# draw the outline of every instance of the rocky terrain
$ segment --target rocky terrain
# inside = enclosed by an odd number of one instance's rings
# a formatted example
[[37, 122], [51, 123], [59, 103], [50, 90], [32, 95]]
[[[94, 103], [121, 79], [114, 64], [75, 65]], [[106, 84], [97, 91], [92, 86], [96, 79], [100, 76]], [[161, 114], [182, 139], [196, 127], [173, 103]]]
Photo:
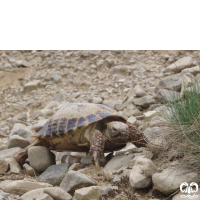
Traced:
[[[33, 51], [0, 51], [0, 176], [0, 200], [18, 199], [23, 200], [100, 200], [112, 199], [155, 200], [167, 199], [177, 200], [181, 199], [180, 193], [172, 195], [180, 186], [181, 182], [188, 182], [195, 179], [197, 173], [176, 167], [179, 160], [172, 159], [174, 155], [170, 150], [166, 151], [168, 143], [166, 136], [166, 128], [164, 123], [162, 109], [167, 100], [170, 101], [171, 95], [175, 94], [181, 98], [183, 91], [183, 79], [185, 84], [189, 84], [194, 80], [200, 80], [200, 51], [93, 51]], [[107, 163], [98, 170], [92, 164], [90, 159], [85, 153], [69, 152], [51, 152], [45, 147], [30, 147], [28, 154], [28, 159], [22, 168], [14, 161], [14, 156], [34, 140], [33, 135], [37, 133], [51, 116], [56, 112], [63, 103], [74, 103], [76, 102], [86, 102], [103, 104], [112, 107], [130, 122], [143, 132], [150, 144], [145, 148], [138, 148], [131, 143], [121, 150], [113, 154], [105, 154]]]

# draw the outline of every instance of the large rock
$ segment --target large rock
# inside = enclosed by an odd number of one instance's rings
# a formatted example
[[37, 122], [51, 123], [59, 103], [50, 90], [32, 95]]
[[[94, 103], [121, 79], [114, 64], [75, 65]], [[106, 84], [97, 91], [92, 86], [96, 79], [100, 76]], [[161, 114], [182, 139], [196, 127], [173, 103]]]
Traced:
[[50, 166], [55, 164], [55, 156], [48, 148], [41, 146], [33, 146], [28, 149], [28, 155], [30, 166], [34, 168], [33, 169], [39, 173], [43, 172], [44, 171]]
[[99, 200], [102, 195], [102, 188], [99, 186], [89, 186], [91, 187], [86, 187], [76, 190], [74, 196], [74, 200]]
[[59, 102], [60, 103], [65, 100], [66, 96], [66, 94], [60, 93], [56, 94], [53, 98], [53, 101]]
[[19, 147], [24, 148], [30, 144], [30, 142], [25, 139], [24, 138], [17, 135], [13, 135], [12, 137], [11, 135], [8, 141], [7, 146], [8, 150], [10, 148]]
[[176, 72], [176, 73], [181, 71], [186, 68], [190, 67], [193, 63], [193, 59], [190, 57], [184, 57], [180, 59], [174, 63], [170, 65], [166, 68], [165, 72]]
[[13, 132], [12, 136], [13, 135], [17, 135], [25, 139], [31, 143], [32, 142], [35, 140], [33, 136], [33, 133], [27, 128], [20, 128], [17, 132]]
[[171, 102], [178, 100], [182, 97], [181, 96], [179, 92], [169, 90], [165, 89], [159, 89], [155, 96], [154, 97], [157, 101], [162, 103]]
[[109, 170], [111, 171], [116, 170], [122, 167], [127, 167], [128, 165], [128, 161], [132, 159], [133, 159], [134, 155], [135, 154], [129, 154], [127, 155], [119, 155], [114, 157], [106, 164], [104, 168], [105, 170]]
[[137, 189], [146, 188], [152, 185], [152, 175], [157, 172], [157, 168], [153, 162], [149, 159], [138, 156], [139, 157], [135, 157], [135, 163], [132, 169], [129, 177], [130, 183], [132, 187]]
[[48, 120], [49, 119], [41, 119], [41, 120], [32, 126], [31, 129], [36, 131], [37, 133], [42, 127], [43, 129], [43, 127]]
[[4, 192], [16, 194], [23, 194], [29, 191], [40, 188], [51, 187], [51, 185], [47, 183], [42, 183], [34, 181], [24, 180], [5, 180], [0, 182], [0, 189], [4, 191]]
[[180, 75], [171, 75], [173, 76], [169, 76], [164, 78], [159, 81], [155, 88], [155, 93], [157, 93], [159, 89], [166, 89], [175, 91], [180, 92], [181, 89], [182, 79]]
[[41, 81], [39, 80], [34, 80], [32, 81], [31, 81], [24, 85], [24, 91], [27, 91], [36, 89], [41, 83]]
[[194, 75], [195, 77], [199, 72], [200, 74], [200, 66], [194, 66], [196, 67], [187, 68], [182, 70], [181, 73], [181, 74], [190, 73]]
[[69, 170], [62, 181], [60, 185], [60, 187], [71, 194], [75, 192], [74, 191], [80, 188], [85, 187], [92, 186], [96, 185], [96, 182], [92, 179], [85, 175], [79, 172], [71, 170]]
[[137, 106], [142, 106], [140, 107], [148, 108], [151, 104], [155, 103], [155, 102], [154, 98], [150, 95], [145, 95], [147, 96], [144, 96], [140, 98], [135, 98], [133, 99], [133, 103]]
[[69, 165], [64, 163], [56, 165], [54, 165], [49, 167], [38, 177], [38, 181], [42, 182], [46, 182], [52, 185], [60, 185], [60, 184], [68, 170]]
[[164, 133], [165, 133], [165, 132], [167, 128], [165, 127], [154, 127], [150, 128], [151, 127], [147, 128], [144, 132], [144, 136], [148, 139], [147, 140], [149, 143], [150, 141], [155, 139]]
[[72, 196], [68, 193], [59, 187], [51, 187], [49, 188], [45, 188], [44, 187], [43, 192], [49, 195], [55, 200], [71, 200], [72, 198]]
[[52, 197], [47, 194], [43, 194], [42, 196], [35, 199], [36, 200], [54, 200]]
[[43, 194], [44, 196], [43, 188], [38, 188], [40, 189], [35, 189], [27, 192], [20, 197], [20, 200], [35, 200], [37, 198], [42, 198]]
[[189, 172], [185, 170], [172, 167], [164, 170], [160, 173], [155, 173], [152, 177], [153, 183], [155, 188], [162, 192], [163, 194], [168, 195], [172, 193], [178, 189], [183, 182], [187, 182], [188, 184], [193, 180], [192, 182], [195, 182], [194, 178], [197, 177], [197, 173], [193, 172]]
[[23, 150], [21, 149], [23, 148], [17, 147], [13, 148], [7, 149], [0, 151], [0, 158], [12, 158], [18, 153]]

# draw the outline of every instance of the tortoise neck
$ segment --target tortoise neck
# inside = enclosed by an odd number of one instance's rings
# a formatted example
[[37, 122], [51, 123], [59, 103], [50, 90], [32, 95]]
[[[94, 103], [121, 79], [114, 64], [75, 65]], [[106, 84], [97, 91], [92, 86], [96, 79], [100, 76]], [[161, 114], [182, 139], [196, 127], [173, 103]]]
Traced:
[[146, 137], [144, 136], [142, 132], [141, 132], [134, 126], [132, 124], [128, 123], [127, 126], [128, 124], [129, 132], [129, 141], [130, 141], [135, 145], [138, 147], [145, 147], [147, 143]]

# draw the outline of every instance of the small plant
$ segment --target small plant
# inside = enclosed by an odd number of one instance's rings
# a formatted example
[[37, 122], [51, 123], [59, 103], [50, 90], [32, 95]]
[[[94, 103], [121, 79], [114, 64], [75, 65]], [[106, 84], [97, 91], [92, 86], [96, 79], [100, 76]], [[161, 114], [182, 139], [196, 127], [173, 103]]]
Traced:
[[177, 151], [178, 156], [183, 157], [183, 162], [180, 164], [191, 168], [200, 171], [200, 86], [198, 82], [194, 82], [192, 86], [188, 87], [184, 87], [184, 91], [182, 99], [179, 99], [175, 96], [172, 97], [173, 101], [168, 102], [164, 110], [166, 122], [168, 127], [169, 127], [171, 147]]

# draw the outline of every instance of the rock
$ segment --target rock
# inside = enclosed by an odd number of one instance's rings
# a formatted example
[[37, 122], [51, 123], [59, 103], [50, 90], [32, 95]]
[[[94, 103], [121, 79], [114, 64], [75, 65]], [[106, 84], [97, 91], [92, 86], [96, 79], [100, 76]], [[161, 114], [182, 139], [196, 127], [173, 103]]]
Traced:
[[42, 198], [45, 193], [43, 192], [43, 188], [38, 188], [40, 189], [35, 189], [27, 192], [20, 197], [20, 200], [36, 200], [38, 198]]
[[180, 74], [176, 75], [172, 75], [164, 78], [159, 81], [155, 88], [155, 93], [157, 93], [159, 89], [166, 89], [175, 91], [180, 92], [182, 83], [182, 76], [181, 78]]
[[40, 188], [51, 187], [51, 185], [47, 183], [42, 183], [34, 181], [26, 180], [5, 180], [0, 182], [0, 189], [4, 191], [4, 192], [16, 194], [22, 194], [32, 190]]
[[10, 171], [12, 173], [19, 174], [21, 171], [21, 169], [19, 165], [16, 161], [14, 157], [13, 159], [11, 159], [10, 163], [9, 161]]
[[49, 188], [45, 188], [44, 187], [43, 192], [49, 195], [55, 200], [71, 200], [72, 198], [72, 196], [68, 193], [59, 187], [51, 187]]
[[122, 167], [127, 167], [128, 165], [128, 161], [132, 159], [134, 156], [134, 154], [130, 154], [126, 155], [119, 155], [114, 157], [106, 164], [104, 168], [105, 170], [109, 170], [111, 171], [116, 170]]
[[53, 98], [53, 101], [61, 103], [61, 102], [65, 100], [66, 96], [66, 95], [62, 93], [60, 93], [56, 94]]
[[129, 122], [134, 125], [136, 125], [137, 120], [136, 117], [132, 116], [128, 118], [128, 122]]
[[33, 176], [35, 176], [35, 172], [33, 168], [26, 163], [23, 165], [23, 167], [28, 175]]
[[31, 131], [27, 128], [20, 128], [18, 131], [13, 133], [12, 135], [17, 135], [25, 139], [31, 143], [34, 141], [32, 140], [36, 140], [33, 138], [33, 135]]
[[196, 82], [196, 78], [194, 77], [195, 76], [189, 73], [185, 73], [182, 77], [182, 81], [183, 79], [182, 84], [180, 96], [181, 95], [182, 97], [184, 93], [187, 89], [187, 91], [191, 89], [189, 88], [192, 87]]
[[149, 124], [150, 127], [159, 126], [163, 125], [165, 121], [165, 118], [163, 117], [158, 116], [154, 116], [151, 120]]
[[37, 123], [32, 126], [31, 129], [36, 131], [37, 133], [42, 127], [43, 129], [43, 127], [48, 120], [49, 119], [43, 119], [41, 120]]
[[48, 148], [41, 146], [33, 146], [28, 149], [28, 157], [30, 165], [33, 169], [39, 173], [43, 172], [44, 171], [50, 166], [55, 164], [55, 156]]
[[157, 115], [159, 113], [156, 111], [148, 111], [144, 113], [143, 112], [145, 119], [145, 120], [150, 121], [153, 117]]
[[124, 169], [122, 172], [122, 173], [115, 175], [113, 180], [114, 184], [116, 182], [118, 182], [122, 180], [120, 179], [127, 178], [130, 176], [131, 170], [129, 169]]
[[120, 100], [105, 100], [104, 99], [103, 104], [110, 107], [114, 109], [115, 105], [120, 104], [123, 102]]
[[[81, 159], [80, 161], [82, 165], [87, 166], [92, 165], [93, 164], [91, 160], [90, 156], [86, 156], [82, 158]], [[100, 159], [100, 166], [104, 166], [106, 162], [105, 156], [103, 155]]]
[[140, 98], [137, 98], [133, 99], [133, 103], [137, 106], [142, 106], [140, 107], [148, 108], [151, 104], [155, 103], [155, 101], [151, 95], [147, 95]]
[[39, 118], [40, 117], [46, 118], [44, 117], [46, 117], [44, 113], [42, 111], [38, 110], [36, 110], [36, 112], [35, 110], [31, 116], [31, 119], [34, 120]]
[[80, 188], [85, 187], [92, 186], [96, 185], [96, 182], [92, 179], [85, 175], [79, 172], [71, 170], [69, 170], [62, 181], [60, 185], [60, 187], [71, 194], [75, 192], [74, 191]]
[[112, 68], [112, 72], [117, 73], [125, 73], [129, 68], [129, 66], [127, 65], [117, 65], [119, 66], [115, 66]]
[[174, 63], [170, 65], [166, 68], [165, 72], [179, 72], [186, 68], [190, 67], [193, 63], [193, 59], [190, 57], [184, 57], [180, 59]]
[[47, 194], [43, 194], [42, 196], [35, 199], [36, 200], [54, 200], [52, 197]]
[[23, 124], [19, 123], [15, 123], [13, 127], [12, 128], [10, 135], [14, 135], [12, 134], [16, 133], [21, 129], [25, 128], [26, 126]]
[[[188, 194], [190, 193], [183, 193], [181, 192], [172, 197], [172, 200], [177, 200], [190, 199], [194, 199], [198, 200], [200, 197], [200, 190], [199, 190], [195, 193], [190, 194], [192, 193]], [[189, 199], [189, 195], [192, 196], [192, 197], [190, 197]], [[194, 196], [195, 194], [196, 198], [193, 197]], [[187, 197], [184, 196], [188, 195]]]
[[194, 66], [196, 67], [187, 68], [182, 70], [181, 73], [181, 74], [190, 73], [194, 75], [195, 77], [199, 72], [200, 74], [200, 66]]
[[13, 135], [12, 137], [11, 135], [8, 141], [7, 146], [8, 150], [10, 148], [19, 147], [24, 148], [30, 144], [30, 142], [25, 139], [24, 138], [17, 135]]
[[38, 87], [41, 83], [41, 81], [39, 80], [35, 80], [31, 81], [24, 85], [24, 91], [28, 91], [33, 90], [37, 88], [38, 88]]
[[66, 155], [62, 157], [61, 162], [62, 163], [66, 163], [70, 166], [75, 163], [80, 163], [80, 158], [78, 158], [74, 156], [70, 155]]
[[149, 159], [140, 157], [135, 157], [135, 163], [132, 169], [129, 177], [130, 183], [132, 187], [137, 189], [146, 188], [152, 185], [152, 178], [151, 178], [153, 174], [157, 172], [157, 168], [153, 162]]
[[74, 200], [99, 200], [102, 195], [102, 188], [99, 186], [89, 186], [91, 187], [86, 187], [76, 190], [74, 194]]
[[180, 93], [178, 92], [165, 89], [159, 89], [157, 93], [154, 98], [158, 101], [162, 103], [171, 102], [178, 100], [181, 98]]
[[27, 121], [27, 113], [23, 112], [19, 114], [15, 116], [14, 115], [14, 119], [18, 120]]
[[142, 97], [146, 95], [146, 91], [143, 89], [142, 88], [140, 85], [136, 85], [134, 89], [135, 91], [135, 95], [138, 97]]
[[46, 109], [50, 109], [57, 108], [60, 104], [59, 103], [55, 101], [52, 101], [46, 105], [45, 108]]
[[55, 186], [56, 185], [60, 185], [60, 184], [68, 170], [69, 166], [68, 164], [62, 163], [61, 164], [55, 165], [49, 167], [38, 177], [38, 181], [43, 182], [45, 182]]
[[73, 170], [77, 171], [86, 167], [82, 164], [80, 163], [75, 163], [73, 164], [69, 167], [69, 170]]
[[187, 182], [189, 185], [192, 179], [193, 181], [191, 182], [195, 182], [194, 178], [197, 177], [197, 173], [193, 172], [189, 172], [183, 169], [180, 169], [172, 167], [170, 168], [168, 168], [159, 173], [155, 173], [152, 177], [154, 188], [157, 189], [163, 193], [163, 194], [168, 195], [172, 193], [178, 189], [180, 187], [181, 183], [186, 182]]
[[144, 131], [144, 135], [147, 139], [148, 142], [151, 142], [152, 140], [157, 138], [164, 133], [165, 133], [167, 128], [165, 127], [154, 127], [150, 128], [150, 127], [148, 128]]
[[45, 116], [52, 116], [54, 113], [54, 111], [50, 109], [41, 109], [43, 110], [39, 110], [43, 113], [44, 113]]
[[17, 147], [13, 148], [7, 149], [0, 151], [0, 158], [12, 158], [18, 153], [23, 150], [21, 149], [23, 148]]
[[7, 162], [6, 163], [5, 159], [0, 158], [0, 175], [2, 175], [7, 172], [9, 166]]
[[115, 151], [116, 156], [117, 155], [126, 154], [132, 152], [133, 152], [133, 150], [137, 147], [131, 142], [127, 142], [125, 147], [119, 150], [120, 151]]
[[97, 104], [101, 104], [103, 101], [104, 100], [100, 97], [93, 97], [92, 102], [93, 103]]

